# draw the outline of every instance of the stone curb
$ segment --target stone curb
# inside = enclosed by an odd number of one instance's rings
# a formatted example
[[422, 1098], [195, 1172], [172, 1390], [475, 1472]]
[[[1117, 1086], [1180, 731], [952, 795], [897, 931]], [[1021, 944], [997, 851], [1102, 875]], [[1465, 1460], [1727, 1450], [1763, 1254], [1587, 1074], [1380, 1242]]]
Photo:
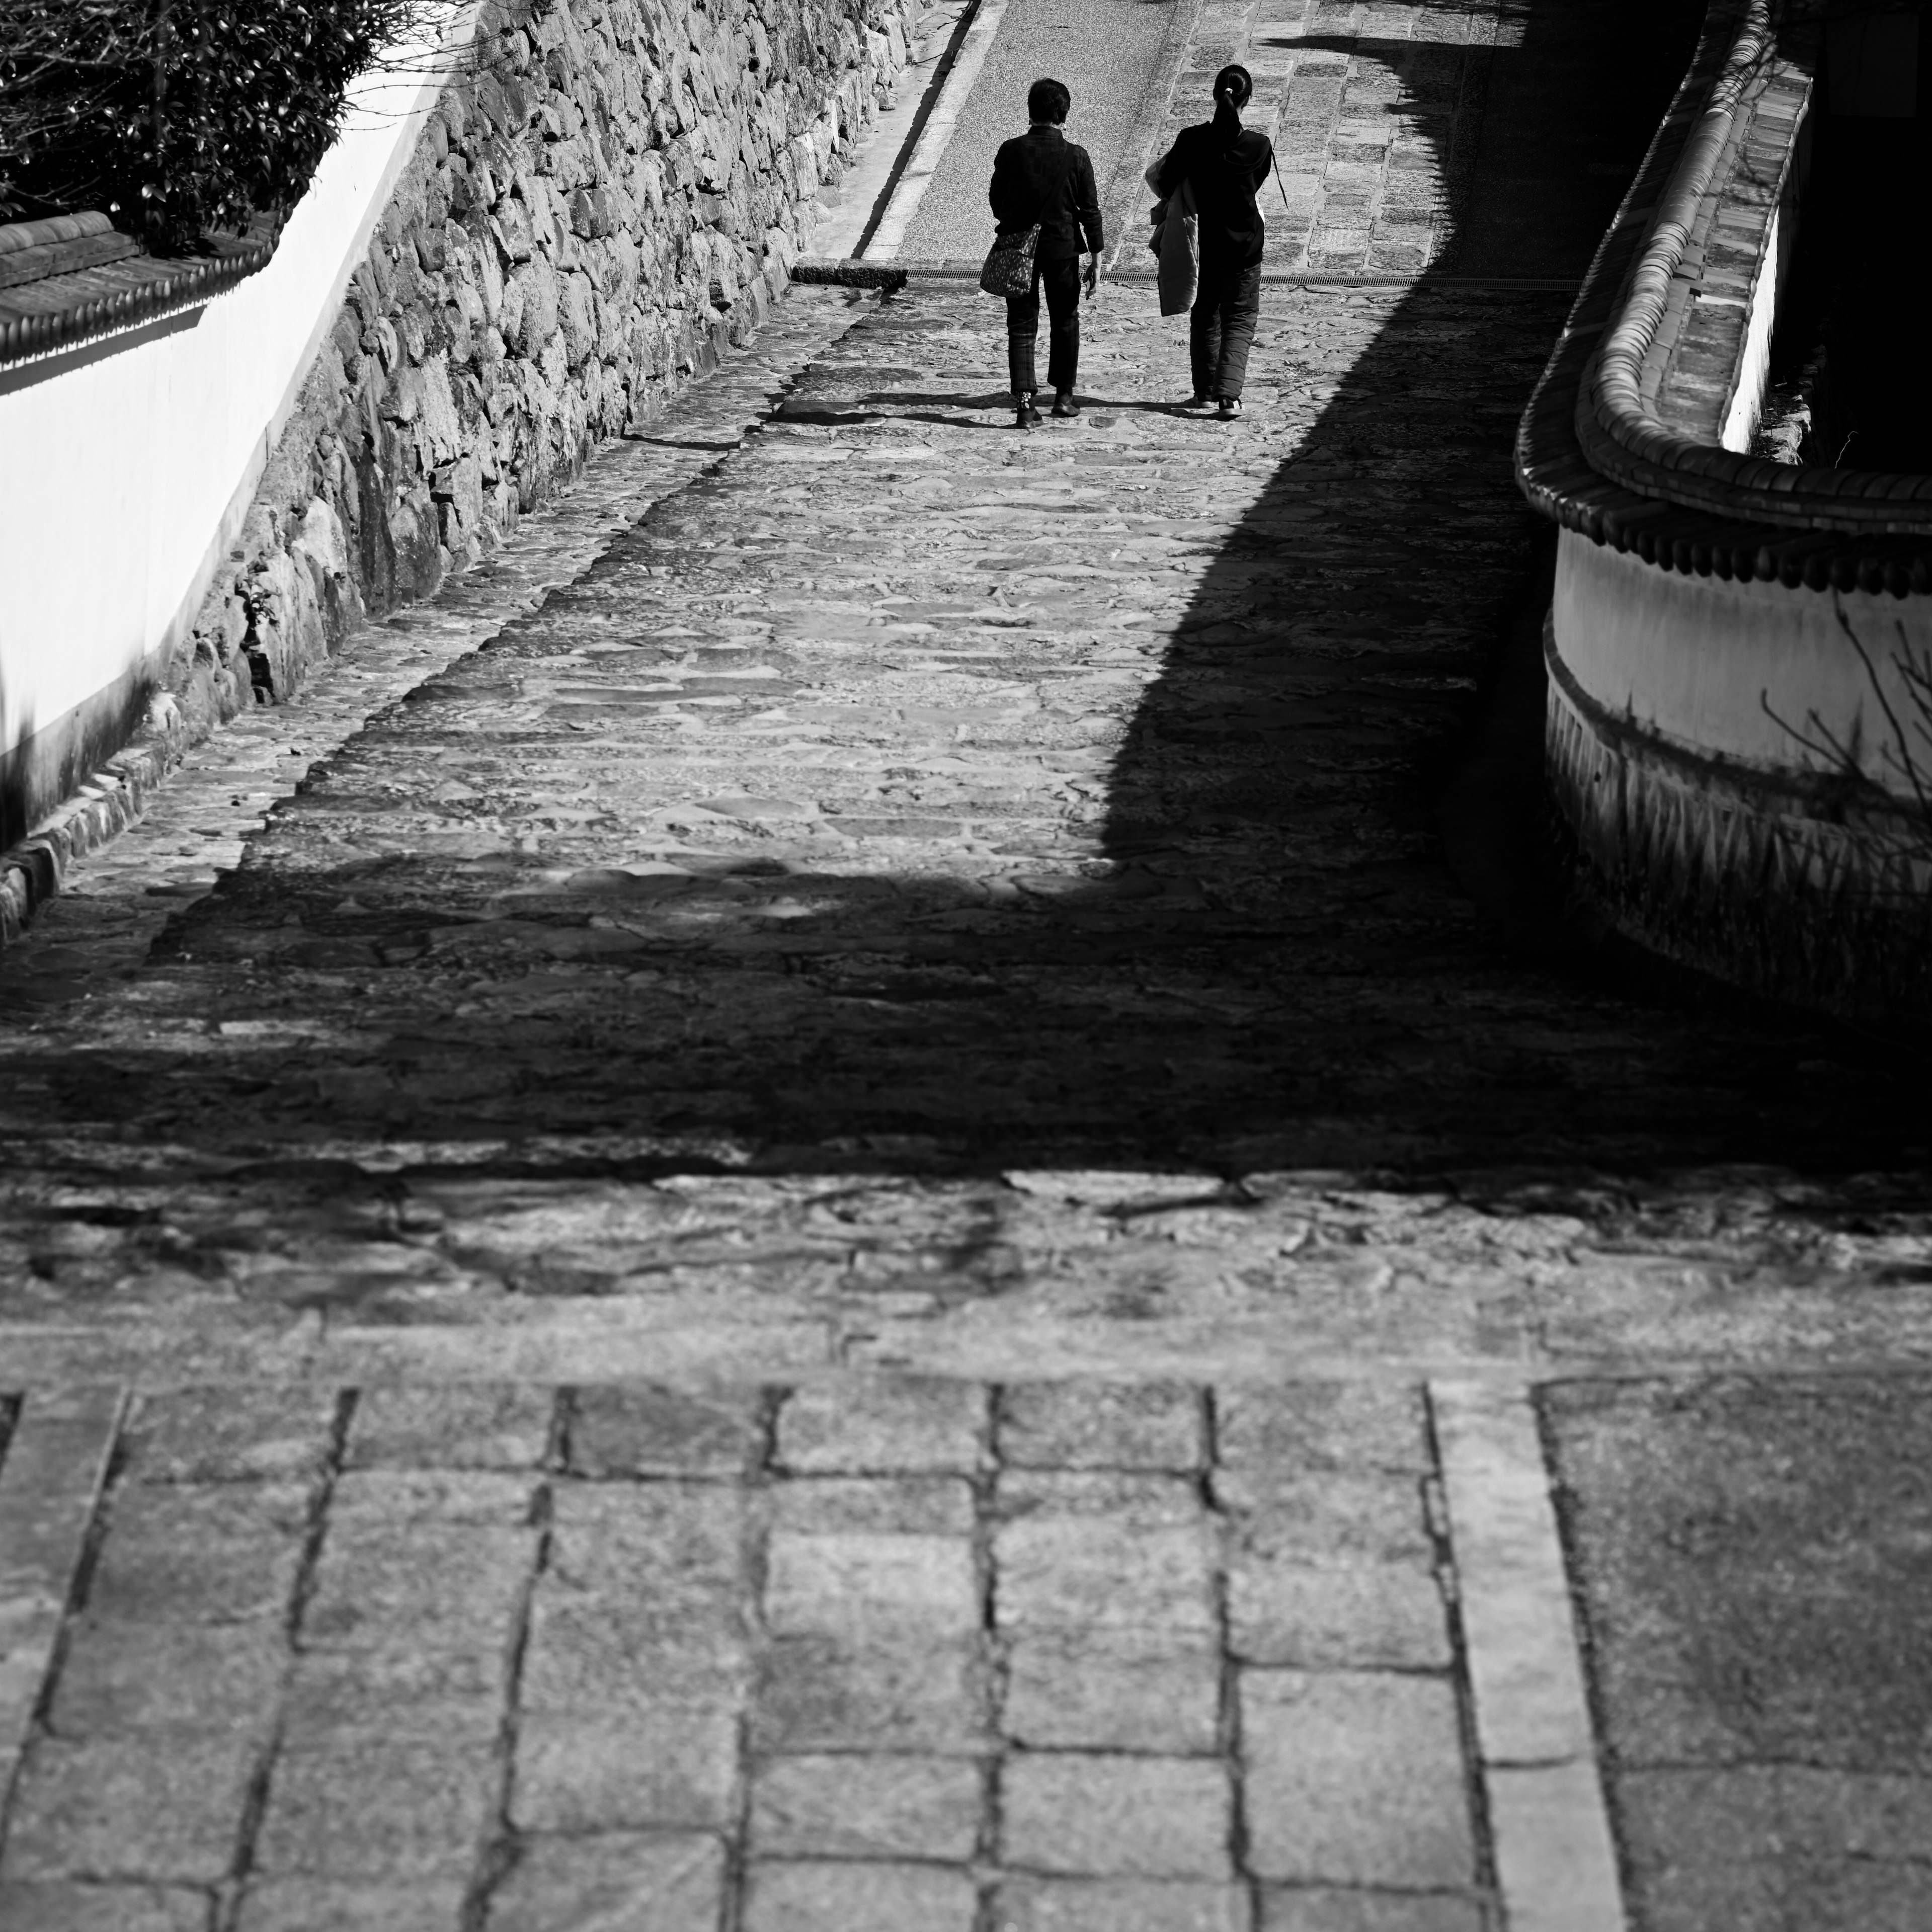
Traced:
[[1513, 1932], [1624, 1932], [1626, 1921], [1564, 1557], [1531, 1389], [1527, 1384], [1436, 1378], [1429, 1388], [1449, 1519], [1475, 1733], [1504, 1914]]
[[19, 941], [40, 908], [58, 893], [69, 866], [107, 844], [142, 817], [152, 791], [202, 738], [184, 728], [138, 739], [89, 776], [51, 818], [0, 855], [0, 950]]
[[[910, 280], [977, 280], [982, 267], [979, 260], [957, 259], [868, 262], [864, 259], [802, 256], [793, 265], [790, 279], [800, 284], [898, 291]], [[1309, 287], [1354, 286], [1478, 289], [1574, 293], [1580, 285], [1572, 278], [1433, 276], [1422, 273], [1375, 273], [1300, 269], [1264, 270], [1264, 284]], [[1154, 286], [1159, 278], [1156, 268], [1103, 269], [1101, 281]]]

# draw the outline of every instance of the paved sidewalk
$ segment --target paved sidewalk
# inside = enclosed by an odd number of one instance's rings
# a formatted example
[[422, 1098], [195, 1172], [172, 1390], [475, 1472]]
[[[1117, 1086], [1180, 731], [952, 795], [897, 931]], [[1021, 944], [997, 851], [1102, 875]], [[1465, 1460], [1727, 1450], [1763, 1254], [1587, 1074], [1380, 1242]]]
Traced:
[[1420, 1390], [900, 1381], [687, 1392], [633, 1385], [190, 1390], [144, 1400], [130, 1414], [44, 1721], [15, 1791], [0, 1876], [0, 1916], [22, 1928], [203, 1928], [212, 1904], [238, 1928], [647, 1927], [667, 1932], [972, 1932], [975, 1927], [1480, 1932], [1484, 1888], [1428, 1492], [1432, 1464]]
[[[1563, 1892], [1603, 1814], [1537, 1430], [1550, 1432], [1640, 1932], [1685, 1932], [1741, 1868], [1748, 1832], [1671, 1837], [1666, 1726], [1708, 1708], [1641, 1666], [1696, 1648], [1696, 1575], [1633, 1576], [1630, 1524], [1731, 1508], [1722, 1444], [1751, 1432], [1696, 1392], [1712, 1373], [1866, 1398], [1932, 1354], [1921, 1080], [1885, 1048], [1739, 1009], [1629, 999], [1526, 969], [1484, 926], [1442, 860], [1437, 784], [1532, 572], [1507, 452], [1605, 175], [1486, 188], [1480, 142], [1459, 220], [1502, 282], [1270, 286], [1248, 417], [1232, 428], [1186, 416], [1182, 331], [1122, 286], [1090, 311], [1083, 418], [1020, 437], [1004, 416], [1003, 317], [970, 286], [926, 280], [889, 299], [795, 289], [758, 344], [439, 603], [358, 643], [334, 682], [209, 746], [0, 965], [0, 1922], [69, 1932], [1019, 1928], [1048, 1932], [1502, 1932], [1608, 1925]], [[1592, 119], [1612, 9], [1533, 8], [1511, 87], [1618, 167], [1622, 103]], [[1905, 1658], [1910, 1552], [1834, 1552], [1841, 1616]], [[1870, 1923], [1903, 1923], [1932, 1850], [1909, 1789], [1891, 1785]], [[1838, 1408], [1821, 1433], [1779, 1395], [1754, 1448], [1861, 1472], [1885, 1457]], [[1774, 1563], [1730, 1572], [1737, 1625], [1810, 1601]], [[1803, 1814], [1816, 1860], [1850, 1865], [1879, 1840], [1821, 1802]], [[1708, 1817], [1782, 1818], [1720, 1780], [1694, 1784]], [[1768, 1763], [1799, 1733], [1768, 1723], [1750, 1741]]]

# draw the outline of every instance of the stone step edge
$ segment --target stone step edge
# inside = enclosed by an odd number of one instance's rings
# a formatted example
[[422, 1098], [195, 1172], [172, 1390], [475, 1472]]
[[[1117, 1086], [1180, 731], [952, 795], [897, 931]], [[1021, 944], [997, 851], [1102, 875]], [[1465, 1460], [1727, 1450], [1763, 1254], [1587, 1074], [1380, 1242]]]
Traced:
[[[982, 264], [973, 260], [884, 260], [806, 256], [793, 264], [790, 279], [801, 284], [898, 292], [914, 280], [978, 280]], [[1575, 294], [1582, 284], [1576, 278], [1432, 276], [1428, 274], [1334, 271], [1311, 269], [1264, 269], [1263, 284], [1302, 286], [1440, 287]], [[1102, 281], [1155, 285], [1159, 272], [1150, 266], [1106, 270]]]

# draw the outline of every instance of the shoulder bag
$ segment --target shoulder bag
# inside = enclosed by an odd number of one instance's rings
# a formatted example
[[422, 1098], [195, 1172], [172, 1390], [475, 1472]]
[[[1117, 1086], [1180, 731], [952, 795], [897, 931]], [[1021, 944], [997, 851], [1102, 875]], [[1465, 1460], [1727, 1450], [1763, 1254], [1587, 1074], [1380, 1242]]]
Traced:
[[1041, 224], [1036, 222], [1026, 230], [996, 236], [982, 267], [979, 286], [986, 293], [998, 297], [1014, 298], [1027, 296], [1032, 287]]
[[[1042, 224], [1036, 221], [1027, 229], [997, 235], [982, 266], [979, 286], [986, 293], [1004, 298], [1028, 296], [1032, 289]], [[1051, 208], [1053, 196], [1063, 191], [1072, 165], [1070, 155], [1065, 163], [1060, 180], [1044, 200], [1044, 206]]]

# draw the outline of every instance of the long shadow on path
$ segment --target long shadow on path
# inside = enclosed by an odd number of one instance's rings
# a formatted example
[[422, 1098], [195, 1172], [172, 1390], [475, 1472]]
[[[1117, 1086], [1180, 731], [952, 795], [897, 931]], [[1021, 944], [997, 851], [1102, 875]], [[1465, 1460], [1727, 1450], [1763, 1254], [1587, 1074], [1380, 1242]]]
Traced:
[[[1319, 368], [1334, 341], [1364, 340], [1308, 430], [1214, 553], [1088, 815], [1098, 862], [1071, 867], [1065, 824], [1036, 818], [1040, 739], [977, 733], [970, 757], [914, 758], [904, 692], [862, 708], [898, 670], [856, 654], [878, 629], [984, 678], [989, 718], [1014, 679], [1052, 696], [1053, 651], [998, 616], [1005, 559], [892, 560], [893, 512], [858, 488], [837, 534], [800, 538], [786, 520], [826, 444], [793, 446], [800, 486], [752, 496], [727, 466], [661, 506], [577, 584], [377, 723], [283, 812], [223, 889], [176, 924], [104, 1023], [85, 1008], [7, 1046], [8, 1126], [20, 1166], [126, 1166], [143, 1142], [233, 1160], [404, 1144], [414, 1157], [644, 1172], [724, 1158], [777, 1172], [874, 1168], [953, 1173], [1037, 1163], [1347, 1169], [1406, 1182], [1486, 1170], [1665, 1172], [1748, 1161], [1822, 1172], [1898, 1166], [1916, 1133], [1915, 1081], [1805, 1024], [1638, 1004], [1528, 970], [1508, 956], [1454, 886], [1433, 826], [1432, 792], [1531, 566], [1533, 531], [1509, 476], [1513, 428], [1566, 304], [1537, 280], [1580, 275], [1688, 60], [1696, 10], [1685, 1], [1540, 0], [1490, 61], [1487, 110], [1448, 268], [1407, 288], [1270, 292], [1264, 369]], [[982, 404], [984, 340], [920, 292], [872, 312], [787, 403], [784, 419], [836, 432], [885, 396], [913, 421]], [[678, 704], [790, 718], [850, 705], [826, 752], [718, 728], [683, 740], [661, 722], [670, 676]], [[1162, 456], [1078, 440], [1074, 472], [1108, 460], [1185, 480], [1186, 462], [1252, 463], [1253, 446], [1198, 424]], [[1094, 486], [1101, 520], [1042, 529], [1077, 626], [1083, 553], [1121, 500]], [[694, 741], [694, 808], [635, 810]], [[1356, 54], [1434, 77], [1436, 53], [1339, 39]], [[925, 450], [963, 470], [995, 442], [978, 434]], [[988, 502], [1028, 484], [1025, 466], [987, 471]], [[923, 596], [884, 614], [866, 602], [897, 583]], [[93, 1152], [48, 1148], [71, 1131]]]

